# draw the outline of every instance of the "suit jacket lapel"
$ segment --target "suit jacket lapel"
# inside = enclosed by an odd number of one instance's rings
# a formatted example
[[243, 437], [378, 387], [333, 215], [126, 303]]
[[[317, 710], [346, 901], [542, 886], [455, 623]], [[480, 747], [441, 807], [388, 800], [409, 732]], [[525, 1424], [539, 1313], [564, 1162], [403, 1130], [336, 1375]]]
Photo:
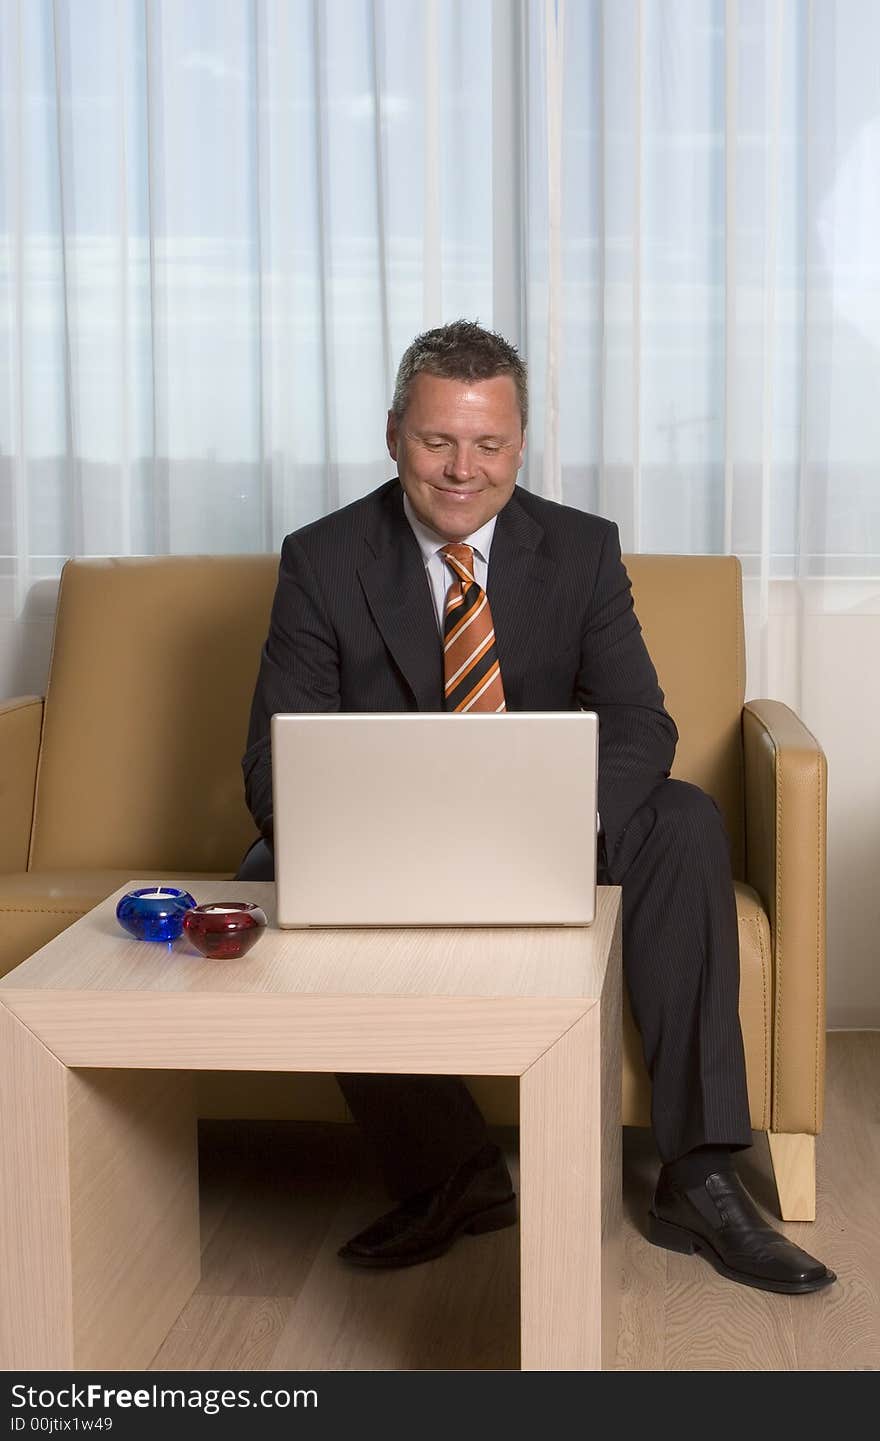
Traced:
[[358, 573], [368, 606], [390, 652], [410, 687], [420, 710], [442, 710], [442, 651], [433, 603], [420, 549], [404, 513], [402, 489], [397, 483], [382, 498], [376, 525], [366, 538], [365, 551]]
[[537, 552], [543, 536], [543, 527], [521, 507], [515, 490], [511, 499], [499, 514], [491, 546], [487, 590], [492, 613], [505, 696], [509, 710], [520, 708], [524, 678], [531, 663], [537, 663], [537, 652], [542, 641], [548, 643], [549, 614], [554, 567], [550, 560]]

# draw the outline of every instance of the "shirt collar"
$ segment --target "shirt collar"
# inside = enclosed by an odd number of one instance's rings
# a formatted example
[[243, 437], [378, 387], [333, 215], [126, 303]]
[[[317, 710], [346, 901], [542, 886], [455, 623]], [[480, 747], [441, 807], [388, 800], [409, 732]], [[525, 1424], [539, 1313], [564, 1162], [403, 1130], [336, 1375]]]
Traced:
[[[403, 504], [406, 517], [418, 543], [426, 567], [437, 552], [449, 542], [423, 523], [416, 515], [410, 503], [409, 498], [404, 490]], [[487, 565], [497, 518], [497, 514], [460, 543], [469, 544]]]

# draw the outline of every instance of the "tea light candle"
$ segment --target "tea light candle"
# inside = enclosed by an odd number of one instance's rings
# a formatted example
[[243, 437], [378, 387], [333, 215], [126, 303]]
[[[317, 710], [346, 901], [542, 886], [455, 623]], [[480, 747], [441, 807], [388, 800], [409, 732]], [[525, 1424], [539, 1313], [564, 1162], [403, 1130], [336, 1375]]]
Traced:
[[177, 939], [181, 934], [185, 913], [196, 906], [195, 898], [188, 892], [179, 888], [155, 883], [126, 894], [117, 905], [116, 916], [122, 927], [136, 939], [169, 943]]
[[183, 928], [189, 941], [208, 959], [235, 959], [244, 955], [252, 948], [267, 925], [266, 913], [256, 903], [234, 900], [223, 900], [200, 905], [186, 912], [183, 922]]

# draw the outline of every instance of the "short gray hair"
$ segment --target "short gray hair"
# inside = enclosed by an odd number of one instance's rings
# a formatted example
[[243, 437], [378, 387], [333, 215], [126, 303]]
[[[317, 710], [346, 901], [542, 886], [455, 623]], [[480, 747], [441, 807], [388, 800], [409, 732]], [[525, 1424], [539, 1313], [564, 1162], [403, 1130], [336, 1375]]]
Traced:
[[418, 335], [405, 350], [398, 369], [391, 409], [396, 421], [401, 419], [409, 402], [411, 387], [416, 375], [423, 372], [443, 378], [467, 381], [479, 381], [509, 374], [516, 387], [523, 432], [526, 428], [528, 412], [527, 374], [525, 364], [514, 347], [499, 334], [482, 328], [477, 322], [461, 319]]

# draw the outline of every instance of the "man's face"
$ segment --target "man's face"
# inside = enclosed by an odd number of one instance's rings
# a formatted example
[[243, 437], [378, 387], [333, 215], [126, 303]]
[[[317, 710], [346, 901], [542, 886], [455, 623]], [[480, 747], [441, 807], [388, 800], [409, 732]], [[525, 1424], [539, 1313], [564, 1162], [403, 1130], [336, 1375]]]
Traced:
[[447, 541], [460, 540], [479, 529], [502, 509], [511, 497], [522, 462], [525, 442], [515, 383], [508, 374], [476, 382], [448, 379], [421, 372], [413, 380], [406, 409], [399, 422], [389, 413], [386, 437], [389, 454], [397, 463], [400, 481], [418, 518]]

